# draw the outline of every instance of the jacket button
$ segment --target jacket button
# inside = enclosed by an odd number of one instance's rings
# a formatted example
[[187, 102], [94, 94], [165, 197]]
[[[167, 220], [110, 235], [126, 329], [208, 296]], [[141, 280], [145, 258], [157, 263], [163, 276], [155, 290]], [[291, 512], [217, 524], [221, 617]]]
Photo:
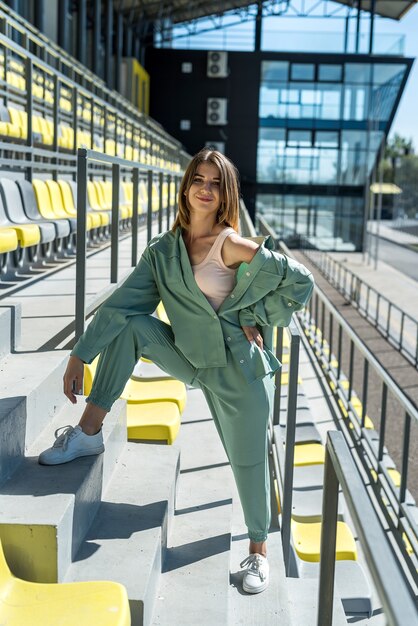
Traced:
[[250, 276], [252, 274], [250, 272], [246, 272], [246, 276]]
[[243, 358], [242, 360], [241, 358], [240, 363], [243, 364], [244, 362]]
[[227, 341], [231, 341], [231, 337], [228, 336], [227, 339]]
[[231, 299], [235, 298], [235, 295], [233, 294], [229, 297], [231, 297]]
[[291, 307], [292, 306], [292, 302], [289, 301], [288, 303], [288, 307]]
[[215, 313], [213, 316], [213, 319], [217, 319], [217, 315]]

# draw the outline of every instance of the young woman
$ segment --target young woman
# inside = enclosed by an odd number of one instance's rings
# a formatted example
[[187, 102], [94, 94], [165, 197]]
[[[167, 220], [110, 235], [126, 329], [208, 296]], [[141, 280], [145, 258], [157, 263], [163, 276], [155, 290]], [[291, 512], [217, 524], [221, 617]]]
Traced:
[[[220, 152], [204, 149], [193, 158], [184, 175], [179, 192], [177, 216], [171, 230], [158, 235], [150, 241], [134, 271], [97, 311], [92, 322], [72, 350], [64, 377], [64, 394], [75, 404], [76, 398], [73, 389], [82, 390], [84, 363], [89, 363], [101, 353], [92, 389], [78, 427], [68, 426], [51, 447], [40, 455], [39, 462], [43, 464], [65, 463], [81, 456], [100, 453], [104, 450], [101, 425], [112, 404], [121, 394], [139, 358], [144, 355], [177, 379], [202, 390], [229, 460], [236, 482], [249, 535], [249, 556], [240, 564], [247, 567], [243, 582], [244, 590], [250, 593], [262, 592], [268, 585], [269, 569], [266, 554], [266, 543], [270, 522], [270, 490], [268, 456], [268, 422], [272, 409], [274, 389], [274, 374], [280, 367], [279, 361], [263, 343], [262, 326], [287, 326], [293, 312], [302, 308], [309, 298], [313, 287], [312, 276], [304, 266], [275, 252], [272, 238], [267, 238], [261, 246], [238, 235], [239, 205], [239, 183], [236, 167]], [[161, 299], [172, 326], [164, 323], [152, 315]], [[237, 281], [237, 269], [242, 265], [240, 273]]]

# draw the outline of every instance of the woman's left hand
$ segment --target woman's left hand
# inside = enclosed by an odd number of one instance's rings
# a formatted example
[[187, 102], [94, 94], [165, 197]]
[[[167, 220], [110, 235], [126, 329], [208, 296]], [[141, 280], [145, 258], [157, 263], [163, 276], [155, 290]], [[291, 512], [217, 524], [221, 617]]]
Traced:
[[255, 341], [258, 346], [262, 349], [263, 349], [263, 339], [261, 334], [259, 330], [256, 326], [252, 327], [253, 326], [242, 326], [243, 331], [249, 341]]

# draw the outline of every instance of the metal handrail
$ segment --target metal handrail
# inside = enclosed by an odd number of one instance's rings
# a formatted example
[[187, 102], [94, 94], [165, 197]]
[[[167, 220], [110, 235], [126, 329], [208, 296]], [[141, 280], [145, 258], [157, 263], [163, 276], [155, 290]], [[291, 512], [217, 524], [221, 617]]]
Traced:
[[[171, 208], [175, 201], [179, 185], [179, 174], [174, 174], [171, 170], [139, 163], [90, 150], [79, 148], [77, 156], [77, 235], [76, 270], [75, 327], [75, 339], [77, 340], [84, 333], [86, 313], [86, 256], [87, 234], [86, 228], [87, 212], [87, 197], [88, 165], [103, 163], [112, 167], [112, 199], [110, 283], [117, 283], [118, 279], [119, 212], [119, 200], [120, 174], [121, 168], [132, 171], [133, 189], [132, 243], [131, 266], [135, 266], [137, 262], [138, 210], [138, 193], [140, 173], [145, 174], [148, 184], [147, 229], [147, 242], [152, 238], [152, 205], [154, 176], [158, 177], [159, 188], [158, 233], [162, 231], [163, 210], [166, 209], [166, 224], [169, 229]], [[168, 187], [167, 207], [163, 207], [163, 200], [162, 187], [165, 177], [167, 177]], [[171, 197], [171, 181], [174, 181], [176, 190], [174, 198]]]
[[[402, 390], [385, 370], [319, 288], [315, 287], [312, 298], [301, 317], [307, 333], [311, 340], [318, 360], [332, 386], [332, 393], [343, 411], [343, 415], [349, 419], [350, 428], [345, 427], [344, 420], [340, 423], [348, 441], [353, 441], [358, 454], [358, 462], [362, 464], [368, 476], [381, 512], [385, 518], [403, 557], [405, 567], [409, 569], [413, 586], [418, 584], [416, 561], [418, 554], [418, 526], [407, 503], [407, 489], [411, 432], [415, 433], [410, 427], [418, 422], [418, 410]], [[397, 433], [403, 431], [400, 467], [400, 486], [396, 488], [385, 464], [385, 443], [388, 406], [387, 398], [389, 391], [397, 403]], [[366, 428], [367, 405], [369, 401], [369, 380], [372, 374], [381, 383], [381, 397], [376, 411], [380, 411], [380, 427], [378, 432]], [[361, 402], [361, 411], [354, 406], [353, 384], [354, 374], [354, 357], [356, 353], [363, 359], [363, 384]], [[343, 346], [344, 341], [349, 344], [349, 370], [347, 379], [343, 378], [341, 366]], [[409, 543], [412, 558], [404, 542], [404, 536]], [[289, 256], [289, 251], [281, 241], [281, 246]], [[372, 390], [376, 400], [376, 382]], [[356, 370], [359, 370], [359, 359], [356, 359]], [[337, 333], [337, 341], [333, 343], [334, 334]], [[375, 440], [371, 439], [374, 432]]]
[[418, 615], [416, 606], [389, 546], [385, 533], [372, 505], [343, 435], [337, 431], [329, 431], [327, 436], [324, 475], [324, 489], [321, 536], [318, 617], [317, 622], [318, 626], [332, 626], [333, 601], [334, 593], [335, 557], [338, 510], [338, 493], [340, 484], [366, 557], [367, 563], [390, 626], [418, 626]]
[[[314, 251], [302, 248], [302, 252], [338, 290], [367, 320], [372, 322], [377, 330], [418, 369], [418, 320], [413, 317], [383, 295], [353, 272], [347, 268], [343, 264], [326, 253], [321, 251]], [[412, 327], [413, 343], [413, 348], [408, 347], [405, 328], [407, 322]], [[387, 313], [387, 317], [384, 323], [380, 323], [381, 303], [385, 303], [385, 309]], [[396, 333], [393, 311], [397, 312], [397, 320], [400, 327]], [[370, 294], [374, 294], [375, 305], [373, 309]], [[361, 295], [365, 291], [364, 297]]]
[[[300, 345], [300, 334], [296, 324], [293, 319], [286, 330], [289, 334], [290, 344], [288, 389], [286, 413], [286, 434], [285, 447], [283, 451], [283, 439], [280, 431], [281, 391], [281, 368], [275, 375], [276, 388], [275, 392], [273, 413], [270, 425], [271, 450], [275, 474], [277, 479], [281, 506], [281, 531], [283, 552], [286, 575], [290, 576], [291, 566], [291, 525], [293, 481], [294, 455], [296, 420], [298, 384], [299, 353]], [[283, 328], [277, 328], [276, 351], [277, 358], [282, 362], [283, 354]]]

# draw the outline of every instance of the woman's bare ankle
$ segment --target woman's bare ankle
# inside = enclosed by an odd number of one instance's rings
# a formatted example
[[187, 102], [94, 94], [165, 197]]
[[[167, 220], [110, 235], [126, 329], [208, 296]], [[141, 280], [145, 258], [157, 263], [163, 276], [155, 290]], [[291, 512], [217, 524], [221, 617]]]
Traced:
[[104, 419], [107, 413], [107, 411], [98, 406], [88, 402], [81, 418], [80, 419], [79, 424], [85, 434], [89, 435], [93, 435], [97, 434], [100, 430]]

